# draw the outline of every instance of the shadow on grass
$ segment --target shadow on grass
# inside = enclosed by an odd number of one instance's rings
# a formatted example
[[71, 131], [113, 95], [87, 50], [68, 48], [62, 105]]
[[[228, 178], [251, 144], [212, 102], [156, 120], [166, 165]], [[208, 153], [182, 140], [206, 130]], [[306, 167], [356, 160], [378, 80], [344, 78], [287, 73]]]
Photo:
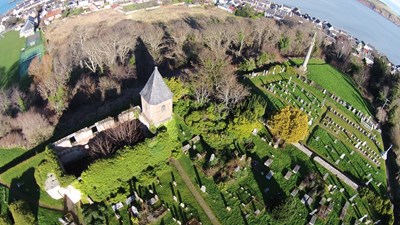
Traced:
[[35, 168], [30, 168], [24, 172], [20, 177], [12, 179], [11, 186], [10, 184], [9, 199], [8, 197], [9, 203], [18, 200], [23, 200], [29, 203], [29, 206], [36, 219], [38, 215], [40, 192], [39, 187], [36, 182], [34, 175]]
[[272, 170], [268, 169], [268, 171], [263, 164], [262, 159], [255, 153], [251, 153], [250, 156], [252, 160], [251, 163], [251, 169], [253, 173], [253, 176], [257, 183], [260, 191], [263, 197], [263, 202], [266, 208], [272, 209], [280, 204], [285, 200], [287, 196], [274, 177], [271, 177], [269, 180], [265, 177], [268, 172]]

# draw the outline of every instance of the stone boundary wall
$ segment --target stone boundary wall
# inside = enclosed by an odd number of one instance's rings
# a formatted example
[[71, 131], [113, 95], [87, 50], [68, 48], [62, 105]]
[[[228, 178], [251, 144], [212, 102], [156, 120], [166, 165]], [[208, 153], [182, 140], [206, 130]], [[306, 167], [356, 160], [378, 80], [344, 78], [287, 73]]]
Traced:
[[327, 162], [318, 156], [314, 157], [313, 160], [317, 162], [336, 176], [345, 183], [351, 187], [356, 190], [358, 189], [359, 185], [354, 182], [349, 178], [332, 166]]
[[316, 155], [315, 157], [312, 157], [314, 153], [314, 152], [309, 149], [301, 144], [297, 143], [293, 143], [294, 146], [304, 153], [311, 159], [317, 162], [318, 163], [330, 172], [334, 174], [336, 176], [341, 180], [352, 188], [356, 190], [358, 189], [359, 185], [345, 175], [334, 167], [331, 164], [320, 157]]
[[99, 121], [92, 125], [84, 128], [65, 137], [53, 143], [52, 146], [55, 148], [59, 147], [60, 148], [70, 148], [77, 145], [84, 145], [88, 143], [90, 139], [91, 139], [98, 133], [117, 126], [118, 124], [137, 119], [142, 109], [138, 106], [136, 106], [120, 113], [116, 118], [112, 117], [107, 118]]

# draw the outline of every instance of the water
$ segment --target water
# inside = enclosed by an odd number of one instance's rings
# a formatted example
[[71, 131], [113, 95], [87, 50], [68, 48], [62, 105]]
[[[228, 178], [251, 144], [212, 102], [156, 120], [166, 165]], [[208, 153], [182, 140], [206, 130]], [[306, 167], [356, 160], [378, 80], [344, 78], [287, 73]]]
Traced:
[[334, 27], [343, 29], [352, 35], [363, 41], [372, 45], [381, 53], [387, 56], [391, 62], [397, 65], [400, 65], [400, 27], [394, 24], [382, 16], [365, 6], [355, 0], [277, 0], [273, 0], [273, 2], [298, 7], [302, 13], [307, 13], [314, 17], [324, 20], [329, 21]]
[[13, 9], [18, 3], [24, 1], [22, 0], [16, 0], [15, 2], [9, 3], [10, 0], [0, 0], [0, 15], [1, 15], [5, 14], [8, 10]]
[[389, 6], [393, 11], [399, 15], [400, 15], [400, 0], [379, 0]]

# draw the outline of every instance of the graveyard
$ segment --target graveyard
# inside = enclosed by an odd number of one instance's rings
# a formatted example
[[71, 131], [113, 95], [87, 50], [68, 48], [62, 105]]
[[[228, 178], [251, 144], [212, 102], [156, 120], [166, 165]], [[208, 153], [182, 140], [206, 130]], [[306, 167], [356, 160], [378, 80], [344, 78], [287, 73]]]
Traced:
[[[148, 221], [157, 224], [246, 224], [371, 224], [387, 218], [385, 214], [375, 208], [369, 199], [358, 191], [366, 187], [376, 194], [376, 199], [382, 199], [386, 192], [385, 169], [380, 154], [383, 150], [382, 139], [367, 109], [344, 101], [333, 89], [328, 90], [314, 80], [285, 72], [285, 66], [280, 66], [281, 71], [265, 71], [249, 74], [244, 82], [252, 87], [252, 95], [259, 95], [268, 102], [263, 120], [267, 120], [272, 113], [288, 105], [292, 105], [301, 109], [308, 115], [309, 134], [300, 144], [310, 152], [305, 154], [295, 146], [288, 143], [278, 148], [274, 148], [274, 138], [266, 126], [259, 127], [256, 122], [249, 123], [257, 127], [252, 133], [242, 134], [245, 138], [232, 141], [228, 150], [219, 150], [213, 147], [212, 136], [200, 135], [194, 127], [200, 125], [187, 125], [191, 115], [186, 111], [176, 110], [172, 120], [166, 124], [167, 132], [181, 143], [180, 151], [173, 150], [172, 155], [184, 169], [198, 193], [193, 193], [184, 179], [170, 160], [138, 176], [138, 180], [129, 180], [117, 194], [113, 194], [104, 201], [110, 224], [117, 224], [121, 221], [125, 224]], [[217, 218], [212, 221], [195, 197], [199, 193]], [[331, 168], [343, 174], [340, 178]], [[343, 177], [355, 184], [349, 186]], [[311, 66], [309, 73], [316, 73]], [[348, 89], [347, 93], [358, 92]], [[162, 137], [157, 143], [164, 142]], [[162, 146], [157, 144], [159, 151]], [[187, 104], [192, 104], [186, 99]]]

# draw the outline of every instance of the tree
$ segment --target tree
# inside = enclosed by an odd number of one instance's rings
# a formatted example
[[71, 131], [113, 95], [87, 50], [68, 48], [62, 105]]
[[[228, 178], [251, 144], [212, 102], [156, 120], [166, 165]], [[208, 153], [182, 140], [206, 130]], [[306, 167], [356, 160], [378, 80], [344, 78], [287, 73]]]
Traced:
[[30, 224], [28, 225], [33, 225], [37, 224], [37, 222], [29, 206], [26, 202], [22, 200], [19, 200], [14, 202], [9, 205], [9, 209], [11, 213], [15, 223], [15, 225], [25, 225]]
[[271, 130], [273, 134], [278, 140], [282, 140], [289, 143], [294, 143], [304, 139], [308, 132], [308, 124], [307, 115], [299, 109], [291, 106], [287, 106], [279, 112], [272, 116], [270, 120], [268, 121], [268, 125]]
[[337, 37], [335, 42], [333, 46], [333, 50], [337, 59], [345, 61], [349, 56], [351, 52], [352, 49], [351, 42], [346, 36], [341, 35]]
[[0, 225], [10, 225], [12, 224], [10, 220], [7, 215], [0, 215]]
[[68, 93], [69, 89], [68, 88], [67, 83], [69, 79], [69, 75], [71, 68], [69, 61], [62, 61], [60, 57], [54, 58], [50, 54], [45, 54], [41, 59], [37, 57], [32, 61], [29, 67], [28, 71], [29, 75], [33, 77], [34, 83], [38, 92], [43, 99], [48, 101], [50, 108], [59, 114], [65, 109], [67, 105]]
[[136, 120], [132, 120], [134, 121], [125, 122], [118, 125], [117, 127], [109, 129], [97, 135], [89, 141], [89, 153], [92, 157], [97, 158], [105, 157], [110, 156], [115, 153], [115, 151], [124, 146], [129, 146], [133, 145], [144, 138], [143, 137], [142, 131], [139, 126], [141, 124]]
[[299, 200], [295, 199], [292, 197], [288, 198], [284, 202], [277, 206], [273, 209], [271, 214], [273, 219], [275, 219], [275, 224], [296, 224], [297, 221], [302, 220], [307, 213], [308, 213], [305, 207], [303, 207], [300, 203], [299, 205]]
[[52, 134], [54, 129], [46, 118], [42, 115], [32, 110], [30, 110], [24, 113], [19, 113], [16, 119], [17, 126], [21, 128], [23, 134], [30, 145], [33, 145], [38, 144], [48, 139]]
[[246, 5], [239, 8], [235, 10], [235, 14], [236, 16], [252, 18], [262, 17], [263, 14], [256, 11], [249, 5], [246, 4]]
[[85, 223], [89, 225], [104, 224], [106, 224], [107, 217], [106, 217], [105, 213], [107, 210], [106, 205], [105, 207], [104, 203], [94, 203], [96, 204], [88, 205], [83, 205], [83, 209], [82, 212], [84, 219]]
[[231, 106], [231, 108], [241, 101], [247, 96], [250, 94], [246, 87], [239, 83], [235, 75], [231, 73], [228, 72], [224, 74], [224, 75], [221, 79], [217, 84], [216, 91], [216, 97], [227, 107]]
[[189, 89], [186, 85], [181, 79], [174, 77], [173, 78], [167, 79], [165, 79], [167, 85], [171, 90], [174, 95], [173, 98], [173, 102], [175, 103], [183, 97], [189, 94]]

